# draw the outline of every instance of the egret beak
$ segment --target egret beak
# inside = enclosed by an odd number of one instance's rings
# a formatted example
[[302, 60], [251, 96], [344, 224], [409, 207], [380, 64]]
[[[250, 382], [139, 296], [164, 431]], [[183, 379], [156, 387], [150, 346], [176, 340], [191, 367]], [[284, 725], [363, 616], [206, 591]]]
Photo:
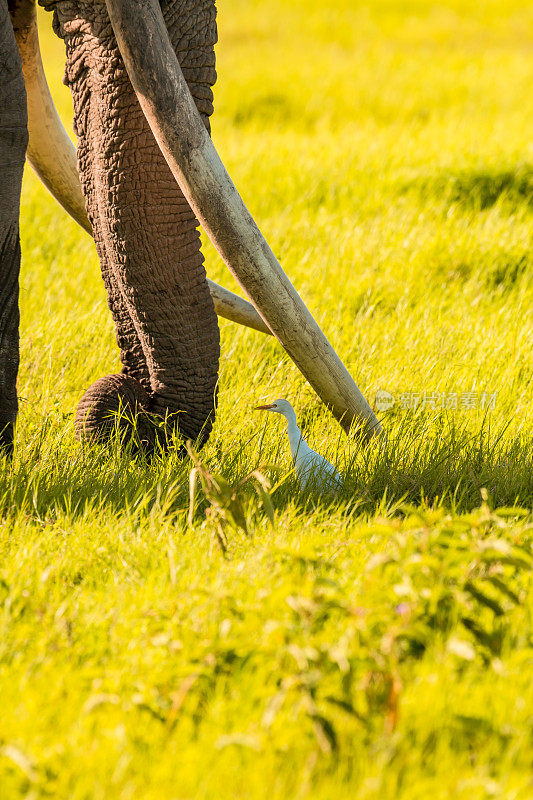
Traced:
[[257, 407], [254, 408], [254, 410], [269, 410], [273, 408], [274, 406], [274, 404], [269, 404], [267, 405], [261, 405]]

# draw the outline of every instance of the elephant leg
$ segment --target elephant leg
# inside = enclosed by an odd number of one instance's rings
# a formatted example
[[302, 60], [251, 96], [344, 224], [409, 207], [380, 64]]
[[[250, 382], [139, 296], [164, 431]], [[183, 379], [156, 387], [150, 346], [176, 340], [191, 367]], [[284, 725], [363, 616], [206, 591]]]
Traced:
[[0, 450], [5, 454], [11, 454], [13, 447], [14, 429], [18, 408], [16, 385], [19, 362], [19, 310], [18, 306], [20, 255], [19, 222], [21, 185], [28, 137], [27, 126], [26, 96], [19, 55], [14, 36], [7, 0], [0, 0]]
[[[67, 60], [65, 81], [71, 87], [74, 103], [80, 176], [116, 328], [125, 374], [101, 379], [93, 385], [80, 404], [78, 415], [79, 424], [96, 431], [102, 427], [102, 416], [107, 408], [115, 408], [117, 391], [124, 391], [128, 398], [138, 385], [143, 391], [134, 396], [138, 407], [168, 421], [163, 434], [177, 427], [181, 436], [202, 442], [208, 437], [214, 414], [219, 353], [219, 335], [217, 321], [204, 270], [196, 219], [175, 181], [149, 127], [123, 65], [104, 4], [100, 3], [40, 0], [55, 11], [55, 28], [66, 42]], [[210, 85], [215, 79], [213, 45], [216, 37], [214, 5], [201, 0], [196, 8], [189, 0], [163, 3], [173, 41], [190, 63], [190, 85], [205, 120], [212, 109]], [[139, 364], [146, 365], [148, 376], [139, 377]]]

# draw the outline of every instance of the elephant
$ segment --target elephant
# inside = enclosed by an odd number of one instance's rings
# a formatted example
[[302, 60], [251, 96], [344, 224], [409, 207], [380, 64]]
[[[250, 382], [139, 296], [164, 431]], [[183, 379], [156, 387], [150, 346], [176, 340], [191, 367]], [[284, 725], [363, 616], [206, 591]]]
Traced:
[[[18, 287], [20, 263], [19, 215], [22, 174], [26, 156], [61, 203], [94, 237], [121, 357], [122, 373], [98, 379], [83, 395], [76, 414], [76, 434], [93, 439], [107, 439], [113, 424], [113, 413], [121, 408], [137, 418], [137, 432], [147, 449], [173, 432], [202, 446], [211, 432], [216, 408], [220, 342], [216, 312], [275, 335], [346, 431], [357, 420], [368, 437], [382, 430], [373, 412], [291, 284], [241, 200], [210, 140], [217, 33], [215, 0], [38, 0], [52, 15], [53, 30], [66, 42], [65, 79], [73, 98], [77, 155], [49, 155], [62, 137], [39, 73], [34, 0], [0, 0], [0, 445], [7, 454], [12, 453], [17, 409], [16, 379], [19, 361]], [[204, 228], [251, 301], [254, 307], [208, 281], [200, 248], [199, 222]]]

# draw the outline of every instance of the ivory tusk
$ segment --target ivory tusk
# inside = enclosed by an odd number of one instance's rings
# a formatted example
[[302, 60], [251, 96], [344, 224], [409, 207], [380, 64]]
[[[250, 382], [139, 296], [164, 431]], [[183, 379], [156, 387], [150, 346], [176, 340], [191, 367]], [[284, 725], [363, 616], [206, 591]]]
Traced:
[[34, 4], [23, 27], [15, 28], [15, 35], [21, 59], [27, 97], [29, 141], [27, 152], [27, 160], [44, 185], [69, 214], [92, 236], [92, 229], [86, 214], [85, 203], [79, 180], [75, 149], [62, 124], [53, 102], [45, 76], [39, 45], [36, 11]]
[[255, 309], [252, 304], [238, 295], [208, 279], [207, 282], [217, 315], [239, 324], [256, 330], [265, 334], [272, 335], [272, 333], [268, 326]]
[[285, 274], [244, 204], [222, 163], [202, 122], [170, 42], [158, 0], [106, 0], [109, 15], [125, 65], [146, 117], [164, 155], [181, 189], [217, 250], [271, 330], [320, 397], [347, 431], [356, 420], [363, 425], [367, 437], [382, 431], [379, 421]]
[[[21, 59], [27, 95], [29, 142], [27, 150], [27, 160], [44, 185], [65, 210], [75, 219], [82, 228], [92, 236], [92, 229], [86, 213], [85, 202], [79, 179], [75, 148], [63, 126], [52, 99], [44, 71], [39, 44], [35, 5], [28, 9], [22, 27], [15, 27], [15, 34]], [[242, 325], [270, 335], [271, 331], [251, 304], [244, 299], [208, 279], [208, 284], [217, 315]]]

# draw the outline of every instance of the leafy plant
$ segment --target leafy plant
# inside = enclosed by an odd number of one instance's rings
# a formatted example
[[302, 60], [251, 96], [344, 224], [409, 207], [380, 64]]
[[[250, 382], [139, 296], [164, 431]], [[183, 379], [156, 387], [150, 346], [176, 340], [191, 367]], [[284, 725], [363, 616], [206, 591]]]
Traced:
[[228, 542], [226, 532], [228, 527], [249, 535], [249, 526], [247, 520], [254, 505], [246, 491], [248, 485], [254, 489], [263, 514], [274, 526], [274, 509], [270, 493], [270, 482], [258, 469], [251, 472], [233, 485], [222, 475], [213, 473], [201, 462], [188, 442], [187, 451], [194, 464], [189, 473], [189, 500], [188, 525], [193, 527], [197, 503], [197, 490], [199, 481], [202, 490], [204, 501], [208, 504], [204, 516], [214, 531], [218, 543], [224, 554], [226, 554]]

